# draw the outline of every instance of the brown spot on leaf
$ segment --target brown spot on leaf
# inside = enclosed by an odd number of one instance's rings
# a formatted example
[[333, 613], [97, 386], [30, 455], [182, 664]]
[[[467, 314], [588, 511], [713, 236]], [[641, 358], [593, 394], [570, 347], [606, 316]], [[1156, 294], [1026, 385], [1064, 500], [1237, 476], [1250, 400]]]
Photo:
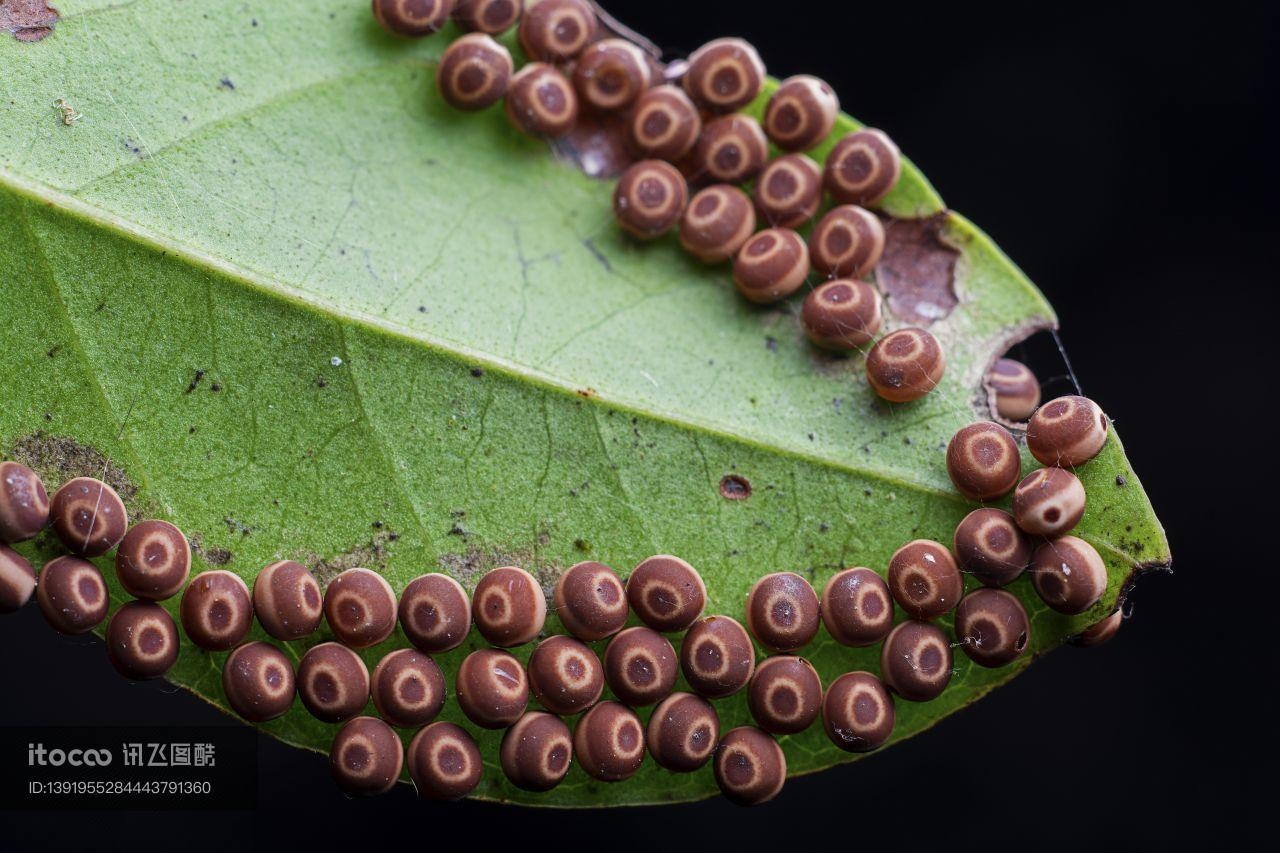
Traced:
[[544, 588], [552, 588], [562, 571], [562, 566], [557, 562], [537, 561], [533, 548], [522, 548], [511, 550], [498, 547], [486, 547], [473, 546], [464, 552], [443, 554], [438, 559], [440, 568], [470, 590], [482, 576], [493, 569], [504, 566], [515, 566], [524, 568], [532, 572]]
[[59, 19], [59, 14], [56, 8], [49, 6], [45, 0], [0, 0], [0, 30], [9, 32], [18, 40], [24, 42], [36, 42], [51, 34], [54, 26]]
[[225, 548], [205, 545], [202, 534], [196, 533], [188, 537], [193, 554], [208, 564], [214, 566], [225, 566], [233, 560], [233, 553]]
[[954, 288], [955, 264], [960, 252], [942, 241], [941, 232], [947, 221], [946, 213], [922, 219], [891, 219], [886, 224], [886, 243], [882, 257], [876, 269], [876, 280], [885, 296], [887, 307], [902, 320], [925, 326], [948, 316], [958, 303]]
[[337, 575], [351, 568], [368, 568], [381, 572], [385, 570], [388, 564], [388, 544], [397, 540], [399, 535], [388, 531], [383, 531], [371, 538], [368, 542], [331, 557], [323, 558], [315, 554], [301, 560], [312, 572], [322, 589]]
[[132, 517], [146, 517], [137, 506], [138, 489], [121, 467], [95, 448], [79, 443], [73, 439], [38, 431], [16, 440], [7, 457], [30, 467], [39, 474], [51, 493], [63, 483], [76, 477], [91, 477], [105, 481], [118, 493]]
[[728, 500], [745, 500], [751, 496], [752, 488], [748, 479], [738, 474], [727, 474], [721, 480], [719, 486], [719, 492], [722, 497]]

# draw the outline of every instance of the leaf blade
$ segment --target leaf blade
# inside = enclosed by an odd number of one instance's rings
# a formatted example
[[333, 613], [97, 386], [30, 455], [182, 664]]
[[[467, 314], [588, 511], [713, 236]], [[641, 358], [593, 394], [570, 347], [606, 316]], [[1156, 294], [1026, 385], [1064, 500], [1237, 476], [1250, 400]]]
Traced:
[[[160, 5], [138, 0], [126, 9], [68, 16], [56, 37], [0, 56], [45, 63], [50, 73], [25, 76], [19, 106], [2, 108], [0, 127], [26, 129], [27, 148], [3, 151], [0, 204], [11, 232], [0, 252], [4, 339], [39, 341], [28, 353], [6, 346], [0, 382], [14, 397], [0, 415], [0, 447], [45, 430], [114, 457], [141, 489], [136, 510], [168, 516], [200, 536], [203, 568], [219, 561], [248, 578], [268, 560], [293, 556], [331, 572], [353, 560], [370, 561], [400, 587], [418, 572], [444, 568], [465, 579], [500, 560], [552, 567], [593, 556], [624, 570], [646, 554], [670, 550], [691, 558], [709, 580], [713, 610], [737, 615], [752, 578], [775, 568], [810, 570], [818, 586], [835, 567], [857, 562], [881, 568], [899, 542], [918, 534], [944, 540], [969, 506], [951, 491], [936, 448], [974, 413], [969, 402], [1000, 343], [1055, 320], [1036, 288], [971, 224], [951, 214], [944, 235], [962, 251], [961, 308], [937, 325], [953, 364], [942, 389], [922, 404], [892, 409], [876, 402], [858, 379], [857, 362], [815, 358], [787, 314], [744, 307], [719, 272], [695, 265], [669, 244], [639, 249], [619, 238], [608, 217], [607, 188], [550, 161], [544, 147], [514, 137], [496, 114], [460, 118], [430, 99], [429, 60], [438, 42], [392, 49], [344, 4], [332, 32], [311, 4], [280, 2], [262, 15], [336, 51], [319, 63], [297, 44], [248, 49], [229, 26], [204, 36]], [[1023, 579], [1014, 587], [1033, 615], [1033, 650], [1043, 651], [1111, 606], [1134, 566], [1168, 558], [1162, 532], [1116, 438], [1084, 472], [1092, 503], [1082, 533], [1105, 548], [1111, 582], [1104, 604], [1077, 620], [1046, 612]], [[480, 796], [563, 805], [664, 801], [714, 793], [708, 773], [673, 778], [648, 764], [637, 781], [598, 787], [577, 770], [552, 796], [534, 797], [511, 788], [492, 767]], [[934, 704], [900, 703], [899, 738], [917, 733], [1027, 665], [987, 672], [960, 657], [954, 686]], [[178, 36], [137, 93], [102, 85], [129, 57], [112, 46], [143, 22]], [[43, 99], [59, 82], [91, 123], [112, 116], [113, 125], [88, 137], [40, 120]], [[174, 680], [219, 703], [218, 657], [186, 646]], [[878, 669], [874, 650], [846, 650], [825, 640], [808, 650], [826, 681], [848, 668]], [[784, 742], [795, 773], [845, 759], [814, 729]], [[293, 743], [323, 749], [332, 732], [298, 708], [263, 728]], [[912, 169], [890, 209], [934, 213], [942, 202]], [[753, 498], [734, 504], [718, 498], [718, 478], [733, 470], [752, 479]], [[174, 79], [184, 48], [217, 57]], [[720, 704], [726, 726], [749, 722], [742, 698]], [[57, 71], [64, 48], [89, 58], [72, 71]], [[182, 107], [199, 107], [198, 131], [182, 130]], [[229, 90], [215, 81], [229, 67], [248, 69]], [[85, 354], [43, 356], [73, 338]], [[497, 735], [483, 735], [483, 752], [493, 761]], [[252, 94], [251, 109], [218, 101]], [[461, 651], [441, 661], [453, 672]], [[187, 394], [196, 370], [208, 375]]]

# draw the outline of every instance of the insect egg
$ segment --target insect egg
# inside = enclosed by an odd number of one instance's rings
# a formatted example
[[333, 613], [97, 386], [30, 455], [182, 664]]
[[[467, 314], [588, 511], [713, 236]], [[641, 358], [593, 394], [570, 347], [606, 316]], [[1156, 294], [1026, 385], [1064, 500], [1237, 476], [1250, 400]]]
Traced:
[[613, 208], [616, 220], [623, 229], [637, 238], [647, 240], [654, 239], [666, 233], [678, 223], [685, 208], [687, 193], [685, 179], [675, 167], [661, 160], [644, 160], [631, 165], [618, 180], [613, 197]]
[[751, 236], [755, 229], [756, 219], [754, 208], [743, 191], [729, 184], [717, 184], [701, 190], [692, 199], [686, 208], [680, 225], [679, 238], [684, 249], [703, 262], [712, 263], [723, 261], [733, 256]]
[[100, 556], [115, 547], [125, 535], [128, 527], [128, 519], [125, 507], [119, 496], [111, 486], [99, 480], [86, 477], [77, 477], [65, 483], [55, 493], [50, 503], [50, 516], [57, 538], [72, 553], [87, 557]]
[[809, 238], [809, 251], [814, 270], [821, 275], [838, 278], [865, 275], [880, 261], [885, 245], [885, 231], [880, 219], [868, 210], [854, 205], [841, 205], [830, 210], [815, 226]]
[[717, 750], [713, 767], [716, 782], [727, 799], [739, 805], [759, 805], [778, 795], [785, 782], [787, 773], [785, 755], [774, 738], [755, 727], [740, 727], [731, 730], [724, 735]]
[[18, 610], [30, 600], [36, 589], [36, 573], [28, 560], [13, 549], [0, 545], [0, 614]]
[[683, 79], [684, 87], [692, 99], [705, 109], [717, 113], [727, 113], [739, 109], [752, 101], [761, 90], [765, 79], [765, 68], [755, 48], [745, 41], [737, 38], [721, 38], [710, 42], [697, 49], [689, 56], [688, 67]]
[[437, 32], [443, 27], [454, 9], [455, 0], [372, 0], [372, 11], [375, 18], [387, 31], [397, 35], [409, 37], [420, 37]]
[[829, 194], [840, 203], [870, 206], [883, 199], [895, 187], [901, 172], [901, 158], [898, 148], [886, 134], [879, 130], [868, 128], [847, 135], [836, 144], [828, 155], [824, 175], [824, 181]]
[[352, 796], [371, 796], [385, 793], [393, 788], [400, 776], [404, 759], [402, 741], [383, 720], [366, 716], [355, 718], [344, 724], [335, 737], [330, 752], [331, 771], [336, 784], [345, 793]]
[[519, 41], [526, 55], [537, 62], [560, 62], [577, 56], [593, 40], [597, 27], [596, 16], [589, 3], [584, 0], [532, 0], [527, 5], [518, 30]]
[[789, 151], [801, 151], [814, 147], [832, 131], [839, 109], [839, 101], [833, 89], [823, 81], [810, 75], [797, 75], [782, 81], [771, 97], [765, 111], [763, 125], [767, 135], [779, 148]]
[[118, 545], [115, 561], [117, 577], [125, 591], [139, 599], [157, 601], [167, 599], [181, 591], [188, 578], [191, 562], [190, 546], [185, 536], [177, 527], [163, 520], [145, 520], [132, 526]]
[[179, 638], [177, 629], [172, 618], [164, 608], [152, 602], [132, 601], [119, 608], [109, 621], [105, 637], [109, 662], [126, 678], [138, 680], [156, 678], [165, 675], [175, 664], [179, 651]]
[[481, 110], [495, 104], [506, 95], [514, 70], [513, 61], [508, 50], [487, 34], [473, 33], [458, 38], [447, 47], [440, 59], [436, 72], [436, 83], [443, 99], [454, 108], [467, 111]]
[[41, 569], [36, 586], [36, 598], [42, 613], [53, 628], [61, 633], [70, 635], [84, 633], [97, 627], [107, 616], [110, 604], [106, 583], [97, 567], [89, 561], [73, 556], [62, 556], [52, 560]]
[[806, 296], [801, 309], [801, 324], [809, 340], [821, 348], [836, 351], [854, 349], [872, 340], [882, 327], [883, 319], [880, 296], [873, 286], [863, 281], [842, 278], [826, 282], [813, 290]]
[[738, 252], [733, 265], [733, 277], [739, 293], [751, 302], [759, 304], [774, 303], [789, 296], [804, 284], [809, 268], [808, 250], [802, 237], [791, 229], [770, 228], [759, 232], [749, 239]]
[[559, 138], [573, 129], [578, 117], [578, 98], [569, 80], [556, 67], [540, 62], [529, 62], [511, 78], [506, 94], [506, 114], [514, 127], [529, 136], [537, 138]]
[[224, 651], [241, 644], [251, 627], [254, 614], [248, 587], [238, 575], [226, 570], [214, 570], [202, 573], [191, 580], [181, 599], [180, 614], [184, 630], [193, 643], [202, 648], [213, 651]]
[[12, 544], [28, 540], [37, 535], [48, 523], [50, 512], [50, 502], [41, 478], [27, 466], [11, 461], [0, 462], [0, 543]]
[[754, 118], [740, 114], [733, 114], [713, 119], [705, 124], [696, 146], [694, 157], [700, 175], [714, 182], [737, 184], [756, 176], [764, 166], [767, 158], [767, 141], [758, 123]]
[[574, 85], [582, 102], [598, 110], [605, 111], [619, 110], [631, 106], [651, 84], [649, 57], [635, 44], [619, 38], [610, 38], [592, 44], [577, 58], [573, 74]]
[[452, 15], [454, 22], [465, 31], [494, 35], [504, 32], [517, 23], [523, 12], [524, 0], [457, 0]]
[[945, 370], [945, 358], [938, 340], [926, 331], [916, 328], [903, 328], [890, 333], [878, 341], [868, 354], [865, 365], [869, 384], [880, 397], [888, 401], [897, 403], [913, 401], [925, 396], [937, 386]]
[[672, 85], [661, 85], [643, 92], [636, 102], [629, 122], [630, 140], [634, 148], [644, 157], [675, 161], [680, 159], [690, 152], [700, 136], [702, 121], [697, 109], [682, 89]]

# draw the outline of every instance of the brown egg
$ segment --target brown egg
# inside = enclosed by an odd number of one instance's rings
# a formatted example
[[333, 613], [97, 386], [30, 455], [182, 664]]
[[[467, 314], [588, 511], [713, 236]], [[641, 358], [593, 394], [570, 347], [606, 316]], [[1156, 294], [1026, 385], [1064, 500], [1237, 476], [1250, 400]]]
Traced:
[[865, 206], [874, 205], [888, 195], [897, 183], [901, 173], [901, 158], [898, 148], [886, 134], [877, 129], [867, 128], [847, 135], [837, 142], [827, 157], [824, 178], [827, 190], [839, 203]]
[[993, 422], [982, 421], [964, 426], [955, 433], [947, 447], [946, 462], [949, 476], [959, 492], [970, 500], [991, 501], [1008, 494], [1018, 482], [1021, 466], [1021, 461], [1016, 442], [1007, 429]]

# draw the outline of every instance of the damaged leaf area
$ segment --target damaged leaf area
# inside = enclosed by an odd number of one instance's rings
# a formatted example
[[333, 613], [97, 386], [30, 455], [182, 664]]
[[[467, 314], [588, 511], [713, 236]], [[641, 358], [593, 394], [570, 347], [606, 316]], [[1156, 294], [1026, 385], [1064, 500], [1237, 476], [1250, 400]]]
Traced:
[[7, 32], [19, 41], [39, 41], [54, 31], [54, 24], [58, 22], [58, 9], [53, 8], [43, 0], [0, 0], [0, 31]]
[[55, 25], [59, 19], [59, 11], [42, 0], [0, 0], [0, 31], [7, 32], [20, 42], [36, 42], [51, 34]]
[[[836, 569], [857, 564], [884, 570], [891, 552], [912, 537], [949, 541], [955, 524], [972, 508], [949, 484], [943, 448], [955, 429], [986, 412], [981, 376], [1006, 345], [1056, 321], [1041, 294], [978, 229], [952, 212], [910, 164], [884, 207], [890, 223], [891, 247], [878, 276], [898, 317], [926, 315], [947, 353], [949, 370], [935, 394], [896, 408], [873, 397], [861, 375], [861, 355], [818, 363], [790, 307], [760, 311], [737, 298], [726, 267], [706, 267], [683, 255], [673, 239], [642, 247], [620, 235], [610, 215], [611, 184], [592, 179], [543, 145], [516, 136], [497, 109], [471, 116], [449, 110], [434, 93], [433, 64], [453, 32], [412, 43], [381, 35], [363, 4], [332, 0], [206, 2], [197, 16], [184, 3], [65, 2], [56, 37], [32, 44], [0, 39], [0, 67], [26, 69], [7, 80], [0, 116], [0, 454], [29, 461], [54, 487], [73, 474], [105, 471], [131, 487], [130, 510], [173, 520], [196, 542], [196, 572], [218, 565], [252, 581], [260, 567], [284, 557], [302, 561], [323, 578], [356, 564], [380, 570], [398, 591], [421, 572], [448, 571], [469, 588], [486, 569], [511, 562], [531, 568], [548, 587], [562, 568], [589, 558], [628, 570], [651, 553], [679, 553], [706, 578], [710, 612], [741, 616], [747, 590], [761, 574], [794, 569], [820, 587]], [[1102, 603], [1077, 618], [1048, 611], [1023, 577], [1010, 587], [1031, 614], [1031, 653], [1006, 669], [981, 669], [958, 653], [952, 686], [932, 703], [899, 702], [895, 740], [912, 736], [983, 695], [1070, 635], [1112, 611], [1133, 573], [1169, 562], [1164, 534], [1114, 432], [1102, 454], [1080, 470], [1090, 504], [1079, 530], [1106, 558], [1111, 583]], [[685, 801], [716, 792], [710, 772], [672, 776], [648, 761], [633, 780], [599, 785], [575, 767], [555, 791], [534, 795], [511, 787], [496, 767], [499, 733], [476, 731], [489, 768], [476, 796], [560, 807]], [[184, 644], [171, 680], [224, 708], [219, 672], [225, 657]], [[839, 647], [824, 633], [805, 650], [826, 683], [848, 670], [879, 671], [878, 650]], [[816, 728], [781, 740], [793, 775], [852, 760]], [[335, 732], [298, 705], [263, 730], [301, 747], [326, 751]], [[725, 728], [750, 722], [743, 696], [717, 702]], [[462, 657], [481, 643], [477, 636], [439, 661], [451, 681]], [[62, 97], [86, 117], [71, 129], [49, 106]], [[137, 52], [137, 32], [165, 32], [166, 50]], [[296, 662], [309, 645], [330, 639], [327, 630], [284, 647]], [[361, 653], [370, 667], [403, 637]], [[34, 561], [50, 555], [50, 542], [22, 546]], [[452, 699], [443, 718], [465, 723]]]

